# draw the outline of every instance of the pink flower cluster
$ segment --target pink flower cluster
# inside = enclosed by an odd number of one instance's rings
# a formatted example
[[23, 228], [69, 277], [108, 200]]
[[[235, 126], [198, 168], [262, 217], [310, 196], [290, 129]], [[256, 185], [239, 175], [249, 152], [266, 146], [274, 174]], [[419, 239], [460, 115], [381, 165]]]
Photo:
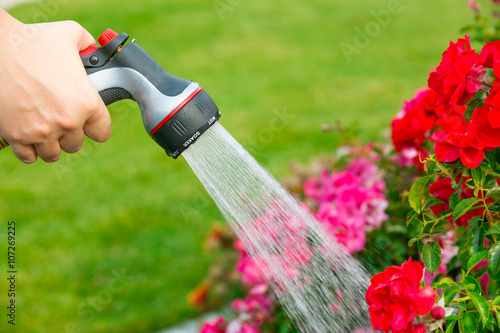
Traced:
[[380, 227], [387, 218], [385, 210], [388, 206], [388, 202], [384, 194], [385, 184], [377, 166], [369, 159], [363, 157], [355, 160], [342, 172], [329, 173], [324, 171], [319, 178], [308, 180], [304, 186], [304, 192], [307, 197], [313, 200], [317, 206], [316, 217], [336, 239], [339, 243], [344, 245], [349, 253], [360, 251], [364, 247], [366, 239], [366, 232]]
[[201, 328], [200, 333], [261, 333], [260, 327], [268, 318], [273, 305], [273, 300], [271, 297], [263, 295], [249, 295], [244, 300], [240, 299], [235, 300], [232, 304], [232, 308], [236, 311], [237, 315], [234, 319], [228, 322], [222, 317], [219, 316], [213, 323], [209, 323], [205, 322]]

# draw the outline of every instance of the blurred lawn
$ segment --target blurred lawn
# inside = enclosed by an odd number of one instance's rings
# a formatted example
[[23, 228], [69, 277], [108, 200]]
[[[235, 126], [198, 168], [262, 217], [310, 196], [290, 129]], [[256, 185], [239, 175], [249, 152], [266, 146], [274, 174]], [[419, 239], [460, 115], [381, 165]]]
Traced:
[[[355, 28], [363, 29], [373, 18], [371, 12], [386, 9], [391, 0], [309, 0], [242, 1], [124, 0], [53, 1], [23, 5], [9, 11], [24, 22], [39, 21], [47, 11], [49, 20], [77, 20], [96, 37], [107, 27], [128, 33], [172, 74], [199, 82], [208, 91], [223, 113], [221, 122], [238, 140], [251, 148], [256, 157], [280, 179], [286, 171], [288, 160], [296, 158], [305, 161], [316, 154], [330, 151], [336, 136], [319, 131], [320, 124], [338, 121], [346, 124], [357, 122], [364, 140], [377, 140], [405, 99], [413, 95], [414, 90], [426, 84], [429, 69], [437, 64], [448, 42], [459, 37], [458, 28], [473, 20], [464, 1], [400, 0], [401, 12], [390, 17], [390, 22], [370, 39], [370, 43], [347, 61], [339, 48], [342, 42], [354, 45]], [[1, 253], [6, 253], [6, 221], [17, 221], [18, 314], [17, 332], [153, 332], [196, 315], [186, 302], [186, 295], [202, 278], [213, 257], [203, 252], [201, 244], [213, 221], [222, 218], [184, 160], [172, 160], [150, 139], [143, 129], [139, 111], [133, 103], [121, 102], [109, 108], [113, 119], [113, 135], [107, 143], [97, 144], [87, 140], [82, 151], [75, 155], [64, 155], [59, 163], [23, 165], [7, 150], [0, 153], [0, 222]], [[270, 123], [277, 109], [293, 117], [284, 129], [269, 136]], [[0, 300], [6, 300], [6, 273], [0, 273]], [[221, 17], [213, 4], [237, 4]], [[2, 313], [0, 332], [6, 332], [5, 301], [1, 301]], [[121, 284], [113, 285], [116, 274], [126, 274]]]

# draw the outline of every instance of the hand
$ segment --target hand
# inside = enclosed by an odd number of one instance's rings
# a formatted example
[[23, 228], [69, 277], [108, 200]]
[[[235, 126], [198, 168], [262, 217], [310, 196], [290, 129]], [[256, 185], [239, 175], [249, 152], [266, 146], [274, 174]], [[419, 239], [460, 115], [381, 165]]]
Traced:
[[80, 59], [79, 52], [96, 43], [93, 38], [81, 25], [71, 21], [26, 25], [16, 20], [0, 8], [0, 134], [10, 145], [14, 154], [25, 163], [33, 163], [39, 155], [46, 162], [56, 162], [60, 157], [61, 149], [69, 153], [76, 153], [82, 146], [84, 134], [94, 141], [101, 142], [106, 141], [110, 135], [111, 122], [109, 114], [102, 100], [90, 81]]

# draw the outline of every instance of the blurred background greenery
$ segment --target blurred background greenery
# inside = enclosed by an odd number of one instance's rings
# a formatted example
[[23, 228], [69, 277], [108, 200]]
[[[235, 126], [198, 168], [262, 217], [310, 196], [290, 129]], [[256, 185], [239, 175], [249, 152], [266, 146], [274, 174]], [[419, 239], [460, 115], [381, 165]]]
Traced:
[[[278, 178], [283, 178], [291, 159], [306, 161], [312, 156], [332, 150], [339, 135], [320, 131], [321, 124], [341, 122], [346, 125], [357, 123], [363, 140], [380, 140], [404, 100], [410, 98], [416, 89], [426, 84], [429, 69], [438, 64], [442, 53], [450, 41], [459, 38], [459, 28], [473, 20], [465, 1], [443, 0], [366, 0], [362, 2], [346, 0], [253, 0], [141, 0], [52, 0], [21, 5], [7, 10], [23, 22], [76, 20], [97, 37], [108, 26], [119, 32], [126, 32], [172, 74], [199, 82], [213, 98], [223, 114], [221, 123]], [[0, 152], [0, 236], [1, 252], [6, 253], [7, 220], [15, 220], [17, 227], [18, 311], [16, 332], [154, 332], [197, 315], [187, 304], [186, 295], [201, 280], [214, 257], [203, 252], [202, 242], [213, 221], [221, 219], [221, 215], [182, 157], [177, 160], [170, 159], [144, 132], [138, 107], [132, 102], [119, 102], [109, 108], [113, 121], [112, 138], [102, 145], [86, 140], [82, 151], [74, 155], [63, 155], [58, 163], [25, 165], [14, 158], [9, 149]], [[277, 112], [286, 112], [291, 118], [282, 130], [270, 132], [270, 122]], [[398, 8], [376, 31], [376, 12]], [[7, 285], [3, 268], [0, 280], [0, 300], [6, 300]], [[1, 301], [0, 331], [6, 331], [5, 301]], [[347, 44], [358, 49], [347, 58], [341, 48]], [[358, 35], [367, 28], [373, 28], [365, 41]]]

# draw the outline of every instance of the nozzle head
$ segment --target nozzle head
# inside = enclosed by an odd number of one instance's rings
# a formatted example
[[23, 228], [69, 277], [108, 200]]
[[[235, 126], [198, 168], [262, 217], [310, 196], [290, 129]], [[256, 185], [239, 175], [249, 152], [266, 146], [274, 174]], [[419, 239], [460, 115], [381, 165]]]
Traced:
[[176, 158], [193, 143], [210, 127], [220, 118], [220, 113], [217, 107], [208, 94], [204, 90], [200, 89], [200, 91], [185, 103], [184, 102], [180, 109], [167, 119], [167, 121], [154, 132], [151, 136], [166, 152], [170, 156]]

